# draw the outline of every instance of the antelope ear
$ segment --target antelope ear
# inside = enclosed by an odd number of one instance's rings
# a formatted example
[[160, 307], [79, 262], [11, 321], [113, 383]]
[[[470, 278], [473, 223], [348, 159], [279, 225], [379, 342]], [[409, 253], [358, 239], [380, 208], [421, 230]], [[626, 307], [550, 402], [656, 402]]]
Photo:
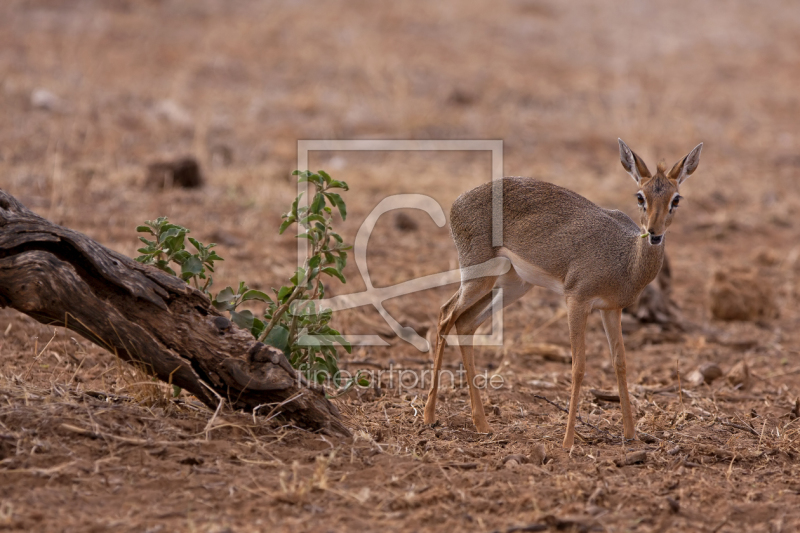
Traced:
[[679, 186], [682, 183], [695, 171], [699, 164], [700, 154], [704, 143], [699, 143], [690, 153], [677, 163], [676, 163], [666, 176], [671, 180], [675, 180]]
[[643, 160], [636, 154], [619, 138], [620, 160], [624, 168], [639, 185], [643, 179], [647, 179], [651, 177], [650, 171], [647, 168]]

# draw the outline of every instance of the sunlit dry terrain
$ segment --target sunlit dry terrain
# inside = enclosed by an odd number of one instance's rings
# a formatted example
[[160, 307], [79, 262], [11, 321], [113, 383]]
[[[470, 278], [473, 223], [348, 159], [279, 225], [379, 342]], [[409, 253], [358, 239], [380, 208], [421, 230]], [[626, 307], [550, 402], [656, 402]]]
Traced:
[[[284, 284], [296, 266], [296, 239], [276, 231], [295, 194], [298, 139], [500, 139], [505, 174], [533, 176], [573, 189], [599, 204], [636, 216], [635, 185], [619, 165], [617, 138], [622, 137], [653, 169], [661, 157], [671, 165], [701, 141], [705, 143], [699, 168], [680, 190], [686, 198], [666, 239], [680, 321], [667, 327], [625, 319], [628, 377], [640, 440], [623, 444], [620, 406], [589, 392], [617, 386], [599, 316], [592, 315], [587, 334], [588, 360], [576, 447], [560, 449], [567, 415], [541, 397], [566, 407], [570, 387], [569, 336], [561, 298], [538, 288], [504, 312], [504, 345], [477, 349], [478, 368], [502, 376], [504, 385], [483, 395], [492, 435], [474, 432], [466, 387], [443, 387], [437, 428], [422, 423], [426, 386], [368, 388], [335, 400], [355, 436], [346, 440], [310, 433], [286, 423], [225, 411], [207, 428], [212, 412], [185, 395], [170, 402], [166, 388], [71, 332], [46, 326], [7, 308], [0, 315], [0, 529], [15, 531], [443, 531], [795, 531], [800, 529], [800, 311], [800, 150], [800, 6], [794, 2], [506, 2], [232, 2], [11, 0], [0, 4], [0, 186], [32, 210], [126, 255], [136, 256], [136, 225], [162, 215], [189, 228], [198, 240], [219, 243], [218, 289], [242, 280], [263, 291]], [[489, 152], [318, 152], [310, 154], [310, 164], [350, 183], [347, 220], [339, 226], [350, 243], [370, 211], [389, 194], [418, 193], [436, 198], [446, 213], [458, 194], [492, 178]], [[459, 266], [447, 225], [440, 228], [420, 210], [383, 215], [369, 240], [368, 261], [371, 280], [379, 288]], [[380, 334], [390, 347], [358, 347], [341, 361], [348, 370], [428, 369], [431, 356], [397, 338], [372, 307], [335, 314], [334, 325], [347, 334]], [[720, 267], [747, 273], [777, 311], [750, 320], [722, 321], [713, 317], [710, 288]], [[439, 307], [458, 287], [450, 286], [394, 298], [385, 305], [396, 319], [430, 340]], [[200, 189], [160, 189], [146, 180], [148, 163], [185, 154], [198, 158], [206, 181]], [[346, 285], [331, 283], [330, 294], [364, 291], [365, 285], [354, 264], [349, 264]], [[724, 373], [709, 384], [693, 381], [692, 372], [710, 362]], [[743, 362], [750, 375], [744, 383], [724, 375]], [[448, 348], [445, 368], [458, 369], [458, 352]]]

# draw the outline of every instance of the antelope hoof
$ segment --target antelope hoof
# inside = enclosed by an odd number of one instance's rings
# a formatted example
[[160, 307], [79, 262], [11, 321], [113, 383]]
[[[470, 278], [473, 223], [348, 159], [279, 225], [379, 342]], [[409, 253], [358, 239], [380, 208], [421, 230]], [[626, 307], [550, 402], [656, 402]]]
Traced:
[[484, 420], [480, 421], [472, 420], [477, 430], [477, 432], [487, 434], [493, 433], [491, 426]]

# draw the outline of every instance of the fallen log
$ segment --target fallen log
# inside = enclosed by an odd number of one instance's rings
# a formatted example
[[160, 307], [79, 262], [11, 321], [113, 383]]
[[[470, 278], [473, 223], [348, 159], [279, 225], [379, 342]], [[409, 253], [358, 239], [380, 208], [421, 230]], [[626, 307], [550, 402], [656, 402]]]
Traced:
[[[25, 208], [16, 198], [0, 189], [0, 306], [13, 308], [45, 324], [68, 328], [124, 360], [141, 366], [163, 381], [182, 387], [214, 410], [224, 402], [232, 408], [250, 411], [260, 406], [279, 405], [282, 414], [304, 428], [349, 436], [335, 406], [327, 400], [322, 389], [309, 383], [294, 370], [280, 350], [257, 342], [250, 333], [236, 326], [215, 309], [206, 295], [175, 277], [106, 248], [83, 234], [54, 224]], [[258, 411], [270, 412], [270, 407]]]

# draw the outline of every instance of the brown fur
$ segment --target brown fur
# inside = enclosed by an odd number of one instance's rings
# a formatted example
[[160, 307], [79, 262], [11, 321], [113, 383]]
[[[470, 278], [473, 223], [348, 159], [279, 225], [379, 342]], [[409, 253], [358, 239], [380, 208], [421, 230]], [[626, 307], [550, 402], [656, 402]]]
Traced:
[[[666, 165], [660, 162], [653, 177], [641, 159], [620, 140], [621, 163], [638, 183], [646, 205], [641, 214], [641, 228], [624, 213], [599, 207], [576, 193], [555, 185], [530, 178], [503, 178], [503, 247], [492, 247], [492, 184], [484, 184], [462, 195], [454, 202], [451, 212], [451, 229], [462, 268], [478, 265], [499, 256], [510, 258], [512, 266], [507, 274], [463, 281], [458, 291], [441, 307], [434, 353], [434, 377], [425, 410], [425, 423], [434, 423], [438, 377], [444, 349], [444, 338], [454, 325], [459, 335], [471, 335], [491, 314], [492, 288], [504, 288], [504, 307], [518, 299], [537, 284], [563, 292], [567, 304], [573, 360], [573, 384], [565, 447], [572, 447], [580, 388], [585, 366], [585, 331], [587, 316], [592, 309], [600, 309], [611, 351], [620, 393], [625, 438], [634, 438], [635, 434], [627, 389], [624, 350], [620, 321], [621, 309], [634, 303], [642, 289], [656, 277], [664, 256], [663, 234], [672, 221], [675, 209], [672, 205], [680, 183], [695, 170], [699, 161], [700, 144], [665, 176]], [[467, 375], [474, 423], [480, 432], [490, 431], [474, 380], [475, 372], [472, 346], [460, 345]], [[642, 230], [653, 235], [643, 239]]]

